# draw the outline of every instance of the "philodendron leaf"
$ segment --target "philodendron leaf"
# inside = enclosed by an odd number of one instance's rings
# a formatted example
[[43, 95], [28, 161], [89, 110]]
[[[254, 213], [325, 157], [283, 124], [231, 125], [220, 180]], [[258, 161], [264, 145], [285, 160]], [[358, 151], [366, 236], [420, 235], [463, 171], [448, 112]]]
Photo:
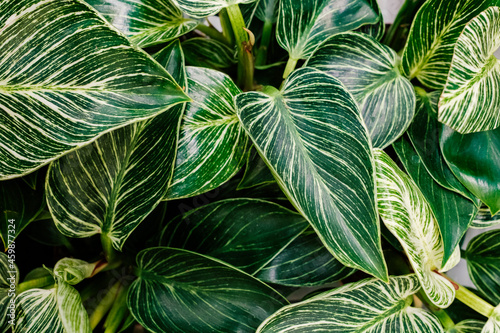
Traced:
[[393, 144], [394, 149], [407, 172], [416, 184], [425, 198], [439, 226], [442, 238], [444, 251], [443, 258], [443, 262], [447, 262], [454, 252], [462, 238], [471, 224], [478, 209], [472, 202], [464, 197], [441, 186], [430, 176], [421, 159], [407, 138], [403, 137]]
[[446, 331], [446, 333], [481, 333], [484, 326], [485, 326], [485, 322], [482, 321], [469, 319], [470, 320], [464, 320], [458, 323], [451, 328]]
[[237, 96], [238, 116], [260, 154], [272, 171], [278, 183], [294, 206], [312, 225], [325, 245], [339, 261], [348, 266], [360, 269], [382, 279], [387, 279], [387, 270], [381, 251], [380, 228], [375, 204], [374, 171], [370, 140], [355, 102], [340, 81], [318, 70], [306, 67], [293, 72], [280, 91], [270, 87], [266, 89], [267, 94], [260, 92], [249, 92]]
[[466, 254], [467, 265], [470, 278], [479, 291], [495, 304], [500, 303], [500, 230], [493, 230], [481, 234], [473, 238], [469, 243], [467, 247]]
[[493, 216], [492, 216], [490, 211], [488, 207], [484, 205], [478, 210], [478, 212], [473, 221], [471, 225], [471, 228], [481, 229], [488, 228], [495, 226], [500, 224], [500, 213]]
[[251, 3], [257, 0], [199, 0], [195, 1], [191, 0], [176, 0], [182, 10], [187, 14], [192, 17], [197, 18], [204, 18], [210, 16], [215, 15], [222, 9], [232, 5]]
[[426, 86], [435, 89], [443, 89], [446, 83], [456, 43], [466, 24], [491, 4], [492, 0], [428, 0], [421, 7], [414, 19], [402, 57], [402, 68], [405, 74], [411, 78], [415, 77]]
[[493, 53], [500, 47], [500, 7], [490, 7], [468, 23], [458, 40], [456, 44], [453, 58], [447, 82], [439, 102], [439, 121], [464, 134], [495, 129], [500, 125], [500, 96], [492, 92], [499, 89], [500, 75], [500, 63]]
[[382, 39], [385, 33], [385, 24], [382, 12], [378, 4], [377, 0], [368, 0], [368, 2], [377, 15], [378, 17], [378, 22], [374, 24], [365, 25], [355, 31], [358, 31], [367, 34], [379, 41]]
[[248, 156], [246, 165], [245, 172], [238, 186], [238, 190], [276, 182], [271, 172], [268, 167], [262, 159], [255, 148], [252, 148]]
[[372, 24], [377, 22], [379, 18], [370, 5], [364, 0], [304, 0], [300, 1], [290, 0], [281, 0], [280, 2], [278, 23], [277, 28], [277, 40], [280, 46], [284, 48], [293, 59], [306, 59], [311, 55], [318, 45], [322, 43], [329, 37], [335, 34], [355, 29], [365, 24]]
[[368, 129], [374, 147], [384, 148], [389, 145], [405, 132], [413, 118], [415, 110], [415, 94], [410, 81], [401, 75], [399, 69], [399, 60], [396, 52], [368, 35], [348, 32], [331, 37], [324, 43], [316, 49], [308, 61], [307, 65], [324, 71], [340, 80], [352, 94], [358, 104], [365, 123]]
[[421, 288], [416, 275], [391, 277], [388, 284], [376, 279], [369, 279], [349, 284], [335, 290], [317, 295], [305, 301], [285, 307], [266, 320], [258, 329], [256, 333], [292, 333], [319, 332], [342, 333], [399, 332], [439, 333], [443, 331], [441, 324], [432, 314], [422, 309], [410, 307], [413, 300], [412, 296]]
[[236, 63], [237, 59], [235, 56], [235, 50], [220, 42], [214, 39], [200, 38], [191, 38], [181, 44], [185, 55], [187, 64], [191, 66], [208, 67], [216, 69], [221, 69], [230, 67]]
[[255, 14], [256, 17], [263, 22], [269, 22], [274, 23], [277, 21], [279, 13], [279, 4], [280, 0], [259, 0], [258, 3]]
[[308, 226], [307, 221], [300, 215], [273, 203], [254, 199], [231, 199], [216, 202], [191, 211], [170, 221], [163, 230], [160, 244], [169, 247], [181, 248], [220, 259], [252, 275], [265, 265], [304, 231]]
[[455, 289], [451, 282], [436, 272], [450, 269], [457, 264], [461, 256], [458, 246], [444, 268], [443, 257], [444, 253], [443, 244], [438, 225], [433, 216], [431, 209], [424, 196], [412, 179], [400, 170], [387, 154], [376, 148], [374, 152], [375, 158], [377, 185], [377, 195], [379, 211], [386, 226], [401, 243], [415, 272], [421, 283], [423, 289], [431, 301], [438, 307], [445, 308], [451, 304], [455, 297]]
[[183, 14], [176, 4], [174, 0], [85, 0], [97, 10], [112, 24], [122, 32], [135, 44], [141, 47], [145, 47], [160, 43], [167, 42], [185, 34], [195, 29], [198, 24], [196, 20], [183, 17]]
[[207, 192], [218, 187], [230, 179], [241, 169], [245, 162], [248, 139], [237, 118], [235, 105], [233, 100], [241, 91], [228, 76], [220, 72], [206, 68], [188, 67], [187, 70], [189, 95], [194, 101], [187, 104], [185, 113], [182, 122], [176, 162], [172, 183], [166, 196], [167, 200], [190, 197]]
[[0, 314], [2, 319], [0, 321], [0, 332], [5, 333], [10, 326], [11, 322], [15, 321], [15, 310], [16, 306], [15, 301], [16, 290], [19, 280], [19, 272], [17, 267], [15, 264], [15, 256], [10, 258], [7, 254], [0, 252]]
[[199, 332], [253, 332], [262, 321], [280, 308], [289, 302], [270, 287], [249, 275], [219, 260], [185, 250], [159, 247], [143, 250], [136, 256], [139, 269], [139, 277], [130, 287], [127, 300], [129, 308], [136, 320], [147, 329], [155, 333], [169, 332], [174, 333]]
[[54, 268], [54, 276], [59, 279], [71, 285], [77, 284], [86, 278], [90, 277], [94, 271], [96, 267], [97, 263], [88, 263], [82, 260], [70, 258], [64, 258], [59, 260], [56, 264]]
[[450, 168], [463, 185], [489, 207], [491, 214], [496, 215], [500, 210], [500, 127], [494, 130], [463, 135], [446, 126], [443, 126], [440, 139], [440, 146], [444, 157]]
[[72, 150], [87, 144], [103, 133], [132, 122], [151, 117], [178, 103], [189, 100], [170, 75], [145, 53], [131, 45], [129, 41], [106, 22], [88, 5], [79, 0], [60, 1], [56, 0], [41, 1], [35, 0], [3, 0], [0, 4], [0, 40], [2, 47], [0, 58], [0, 106], [2, 117], [0, 132], [0, 179], [14, 178], [30, 172]]
[[498, 305], [490, 316], [488, 320], [481, 333], [500, 333], [500, 305]]
[[[177, 142], [177, 137], [184, 106], [177, 105], [153, 118], [126, 126], [104, 135], [91, 144], [67, 155], [54, 162], [50, 166], [47, 178], [47, 202], [57, 227], [66, 237], [88, 237], [99, 233], [110, 239], [114, 247], [119, 250], [132, 232], [163, 199], [172, 178]], [[186, 86], [186, 80], [180, 43], [176, 41], [169, 46], [170, 54], [165, 64], [166, 69], [173, 66], [175, 78], [181, 85]]]

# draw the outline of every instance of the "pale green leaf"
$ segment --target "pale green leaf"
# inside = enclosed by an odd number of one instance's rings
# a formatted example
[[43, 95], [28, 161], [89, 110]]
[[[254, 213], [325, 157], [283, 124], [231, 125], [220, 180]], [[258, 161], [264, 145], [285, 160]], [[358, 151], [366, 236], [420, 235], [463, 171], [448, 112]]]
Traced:
[[491, 212], [489, 209], [486, 205], [482, 205], [478, 212], [473, 221], [472, 220], [471, 228], [482, 229], [488, 228], [499, 225], [500, 223], [500, 213], [493, 216], [492, 217]]
[[482, 330], [485, 325], [485, 322], [477, 320], [471, 319], [467, 319], [469, 320], [464, 320], [460, 322], [455, 325], [450, 329], [445, 332], [447, 333], [481, 333]]
[[488, 320], [481, 333], [500, 333], [500, 305], [498, 305], [490, 316]]
[[251, 3], [257, 0], [195, 0], [197, 1], [189, 0], [176, 0], [180, 7], [184, 12], [190, 16], [197, 18], [202, 18], [210, 16], [215, 15], [222, 9], [232, 5]]
[[272, 87], [266, 90], [268, 94], [260, 92], [249, 92], [237, 96], [238, 116], [260, 154], [272, 171], [278, 183], [294, 206], [312, 225], [325, 245], [339, 261], [348, 266], [363, 270], [386, 280], [386, 266], [381, 252], [379, 223], [375, 205], [374, 171], [370, 141], [355, 102], [338, 80], [318, 70], [310, 68], [300, 68], [289, 77], [280, 92]]
[[284, 307], [261, 324], [256, 333], [295, 333], [318, 332], [341, 333], [409, 332], [414, 333], [439, 333], [443, 332], [440, 322], [431, 314], [422, 309], [410, 307], [412, 301], [412, 297], [420, 288], [419, 282], [415, 275], [391, 277], [388, 284], [376, 279], [364, 280], [346, 285], [332, 291], [323, 293], [299, 303]]
[[144, 52], [132, 46], [128, 40], [105, 21], [88, 5], [79, 0], [60, 1], [56, 0], [2, 0], [0, 4], [0, 44], [2, 51], [0, 58], [0, 107], [2, 118], [0, 129], [0, 179], [14, 178], [30, 172], [70, 151], [87, 144], [103, 133], [124, 125], [159, 114], [167, 108], [189, 99], [168, 73]]
[[160, 43], [167, 42], [185, 34], [195, 29], [198, 24], [196, 20], [183, 17], [183, 14], [173, 0], [85, 0], [97, 10], [112, 24], [122, 32], [135, 44], [142, 47], [145, 47]]
[[495, 93], [500, 88], [500, 63], [493, 53], [500, 47], [500, 7], [490, 7], [468, 23], [457, 42], [447, 82], [439, 102], [439, 121], [464, 134], [495, 129], [500, 125], [500, 96]]
[[86, 278], [90, 277], [94, 271], [97, 263], [88, 263], [82, 260], [70, 258], [64, 258], [59, 260], [56, 264], [54, 268], [54, 275], [59, 279], [71, 285], [77, 284]]
[[375, 149], [374, 153], [375, 157], [377, 188], [377, 195], [379, 212], [386, 226], [402, 245], [414, 270], [422, 285], [423, 289], [431, 301], [438, 307], [445, 308], [451, 304], [455, 297], [455, 290], [453, 285], [444, 277], [435, 272], [450, 269], [457, 264], [460, 258], [459, 248], [452, 254], [445, 267], [443, 267], [443, 260], [444, 250], [439, 227], [424, 196], [411, 178], [400, 170], [387, 154], [381, 150]]
[[307, 63], [308, 66], [322, 70], [340, 80], [354, 97], [358, 105], [369, 132], [374, 147], [384, 148], [389, 145], [405, 132], [412, 120], [415, 112], [415, 94], [410, 81], [401, 75], [399, 69], [399, 60], [396, 52], [367, 35], [349, 32], [333, 36], [316, 49]]
[[19, 272], [15, 262], [15, 254], [6, 254], [0, 252], [0, 314], [1, 318], [0, 323], [0, 332], [5, 333], [10, 326], [10, 324], [14, 322], [16, 305], [15, 302], [16, 291], [15, 290], [19, 281]]

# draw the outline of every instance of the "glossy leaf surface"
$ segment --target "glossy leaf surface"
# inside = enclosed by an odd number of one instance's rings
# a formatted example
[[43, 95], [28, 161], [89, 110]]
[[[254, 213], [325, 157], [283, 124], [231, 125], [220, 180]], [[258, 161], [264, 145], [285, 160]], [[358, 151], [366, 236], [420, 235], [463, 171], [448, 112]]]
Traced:
[[255, 2], [257, 0], [199, 0], [195, 1], [189, 0], [176, 0], [182, 10], [187, 14], [192, 17], [197, 18], [203, 18], [209, 16], [215, 15], [222, 9], [228, 7], [232, 5], [243, 4]]
[[488, 207], [484, 205], [482, 206], [481, 206], [471, 225], [472, 228], [482, 229], [485, 228], [489, 228], [500, 224], [500, 214], [495, 214], [497, 215], [492, 216], [490, 211]]

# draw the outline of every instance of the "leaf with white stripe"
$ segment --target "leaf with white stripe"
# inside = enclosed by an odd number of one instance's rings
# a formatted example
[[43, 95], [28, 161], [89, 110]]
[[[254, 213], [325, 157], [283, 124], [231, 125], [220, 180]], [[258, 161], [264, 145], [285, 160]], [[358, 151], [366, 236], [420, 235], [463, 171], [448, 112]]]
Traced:
[[387, 272], [381, 249], [380, 229], [375, 200], [374, 170], [370, 139], [355, 102], [349, 93], [338, 80], [318, 70], [306, 67], [293, 72], [280, 91], [268, 86], [265, 92], [249, 92], [237, 96], [238, 116], [260, 154], [270, 168], [283, 191], [297, 209], [312, 225], [325, 245], [339, 261], [348, 266], [360, 269], [382, 279], [387, 279]]
[[277, 40], [280, 46], [284, 48], [289, 54], [291, 58], [296, 60], [308, 58], [319, 45], [332, 35], [356, 29], [366, 24], [375, 24], [378, 20], [378, 16], [370, 5], [364, 0], [304, 0], [300, 1], [290, 0], [281, 0], [280, 3], [277, 30]]
[[389, 145], [405, 132], [412, 120], [415, 112], [415, 93], [409, 80], [402, 76], [399, 69], [399, 60], [396, 52], [369, 36], [364, 34], [347, 32], [333, 36], [315, 50], [306, 65], [323, 71], [340, 80], [352, 94], [359, 106], [362, 115], [371, 137], [374, 147], [384, 148]]
[[471, 225], [472, 228], [481, 229], [483, 229], [492, 227], [496, 226], [500, 224], [500, 213], [493, 216], [492, 216], [490, 211], [489, 209], [486, 205], [482, 205], [484, 206], [481, 206]]
[[230, 332], [253, 333], [262, 321], [280, 308], [289, 302], [270, 287], [249, 275], [219, 260], [185, 250], [159, 247], [142, 250], [137, 256], [138, 274], [139, 278], [130, 285], [127, 300], [128, 306], [135, 319], [148, 330], [155, 333], [218, 332]]
[[257, 0], [195, 0], [197, 1], [189, 0], [176, 0], [181, 9], [187, 14], [192, 17], [197, 18], [204, 18], [209, 16], [216, 15], [222, 9], [228, 7], [232, 5], [245, 4], [251, 3]]
[[193, 102], [187, 104], [185, 113], [182, 121], [177, 156], [172, 183], [166, 196], [167, 200], [190, 197], [207, 192], [218, 187], [233, 177], [244, 166], [248, 144], [248, 138], [238, 120], [236, 113], [236, 109], [233, 98], [242, 92], [234, 83], [229, 76], [217, 71], [205, 68], [187, 67], [188, 90]]
[[493, 2], [490, 0], [428, 0], [421, 7], [414, 19], [402, 57], [402, 70], [411, 79], [415, 77], [426, 86], [433, 89], [443, 89], [446, 83], [452, 60], [455, 45], [466, 24], [489, 6]]
[[[125, 241], [142, 220], [162, 201], [171, 180], [175, 158], [178, 132], [183, 111], [185, 105], [176, 105], [156, 117], [124, 127], [104, 135], [91, 144], [61, 158], [50, 165], [47, 178], [47, 202], [57, 228], [67, 237], [87, 237], [98, 234], [109, 239], [117, 250], [121, 250]], [[177, 40], [170, 47], [171, 54], [165, 67], [183, 68], [183, 58], [180, 44]], [[177, 69], [176, 78], [185, 87], [185, 72]], [[169, 66], [172, 61], [176, 66]]]
[[10, 259], [7, 254], [0, 252], [0, 314], [1, 318], [0, 323], [0, 332], [5, 333], [10, 326], [8, 322], [15, 319], [15, 313], [11, 310], [17, 307], [11, 303], [15, 300], [15, 289], [19, 281], [19, 271], [14, 261], [15, 257]]
[[378, 16], [378, 22], [374, 24], [365, 25], [355, 31], [361, 32], [367, 34], [371, 36], [376, 40], [381, 41], [385, 33], [385, 24], [382, 11], [378, 4], [377, 0], [368, 0], [368, 2]]
[[99, 262], [93, 263], [88, 263], [85, 261], [79, 259], [69, 258], [63, 258], [58, 261], [55, 266], [53, 271], [55, 277], [71, 285], [75, 285], [77, 284], [86, 278], [90, 277]]
[[175, 218], [168, 222], [163, 230], [160, 245], [184, 249], [216, 258], [228, 263], [252, 275], [264, 266], [286, 247], [308, 227], [307, 221], [300, 215], [274, 203], [253, 199], [229, 199], [206, 205]]
[[485, 326], [485, 322], [477, 320], [469, 319], [468, 320], [464, 320], [458, 323], [448, 330], [447, 329], [446, 333], [481, 333], [484, 326]]
[[447, 82], [439, 102], [439, 121], [464, 134], [495, 129], [500, 126], [500, 95], [498, 91], [500, 87], [500, 63], [493, 53], [500, 47], [500, 7], [490, 7], [468, 23], [455, 45], [455, 49]]
[[107, 20], [128, 37], [135, 44], [141, 47], [145, 47], [170, 41], [195, 29], [198, 24], [196, 20], [188, 18], [184, 18], [183, 14], [173, 0], [85, 0], [103, 15]]
[[70, 151], [87, 144], [103, 133], [124, 125], [159, 114], [171, 106], [189, 100], [182, 90], [174, 81], [171, 76], [145, 53], [131, 45], [127, 39], [106, 22], [90, 7], [79, 0], [1, 0], [0, 5], [0, 87], [0, 179], [14, 178], [30, 172]]
[[258, 329], [256, 333], [294, 333], [317, 332], [343, 333], [400, 332], [425, 333], [442, 333], [443, 329], [438, 319], [428, 312], [422, 309], [411, 307], [412, 297], [420, 288], [419, 282], [415, 275], [391, 277], [388, 284], [379, 280], [369, 279], [349, 284], [335, 290], [317, 295], [305, 301], [285, 307], [266, 320]]
[[182, 43], [182, 47], [185, 55], [187, 65], [193, 66], [213, 68], [216, 69], [221, 69], [230, 67], [236, 63], [237, 61], [235, 50], [220, 42], [214, 39], [200, 38], [191, 38]]
[[495, 304], [500, 303], [500, 230], [492, 230], [481, 234], [473, 238], [468, 244], [465, 257], [466, 260], [470, 278], [479, 291]]
[[500, 333], [500, 305], [498, 305], [490, 316], [488, 320], [481, 333]]
[[424, 196], [411, 178], [400, 170], [387, 154], [380, 149], [374, 150], [377, 180], [377, 195], [379, 211], [386, 226], [402, 245], [415, 272], [421, 283], [423, 289], [431, 301], [438, 307], [445, 308], [451, 304], [455, 297], [455, 289], [451, 282], [437, 273], [446, 269], [450, 269], [457, 264], [460, 258], [459, 247], [452, 256], [444, 268], [443, 261], [444, 250], [439, 227]]

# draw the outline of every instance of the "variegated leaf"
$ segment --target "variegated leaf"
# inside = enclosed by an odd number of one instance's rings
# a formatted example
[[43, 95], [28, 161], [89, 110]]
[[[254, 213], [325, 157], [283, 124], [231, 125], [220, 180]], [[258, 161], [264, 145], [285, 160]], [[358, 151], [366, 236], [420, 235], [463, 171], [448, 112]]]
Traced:
[[230, 67], [236, 63], [237, 59], [235, 56], [235, 50], [220, 42], [214, 39], [200, 38], [191, 38], [182, 43], [182, 47], [185, 55], [187, 65], [193, 66], [206, 67], [217, 69], [221, 69]]
[[421, 283], [423, 289], [431, 301], [438, 307], [445, 308], [451, 304], [455, 297], [455, 289], [451, 282], [436, 272], [445, 269], [450, 269], [457, 264], [460, 258], [459, 247], [452, 255], [445, 267], [443, 267], [443, 258], [444, 250], [439, 227], [425, 198], [411, 178], [400, 170], [387, 154], [381, 150], [375, 149], [374, 153], [375, 157], [377, 188], [377, 195], [379, 211], [386, 226], [399, 241], [403, 247], [413, 268]]
[[410, 81], [401, 75], [399, 69], [399, 60], [397, 54], [391, 49], [368, 35], [349, 32], [333, 36], [316, 49], [308, 61], [307, 65], [324, 71], [340, 80], [352, 94], [358, 104], [365, 123], [368, 129], [374, 147], [384, 148], [389, 145], [405, 132], [412, 120], [415, 112], [415, 94]]
[[11, 323], [13, 323], [15, 319], [15, 311], [16, 307], [15, 300], [16, 292], [15, 290], [19, 281], [19, 272], [15, 262], [15, 253], [7, 254], [0, 252], [0, 317], [1, 315], [0, 324], [0, 332], [5, 333], [9, 328]]
[[278, 23], [277, 28], [277, 38], [278, 42], [289, 54], [291, 58], [296, 60], [308, 58], [319, 45], [326, 39], [335, 34], [355, 29], [365, 24], [372, 24], [378, 22], [378, 16], [369, 4], [364, 0], [304, 0], [300, 1], [290, 0], [281, 0], [280, 2]]
[[85, 0], [97, 10], [112, 24], [126, 35], [135, 44], [141, 47], [145, 47], [160, 43], [167, 42], [185, 34], [195, 29], [198, 24], [196, 20], [188, 18], [184, 18], [183, 14], [176, 4], [174, 0]]
[[497, 92], [500, 86], [500, 63], [493, 53], [500, 47], [500, 7], [490, 7], [468, 23], [455, 45], [455, 49], [447, 82], [439, 102], [439, 121], [449, 126], [462, 134], [491, 130], [500, 126], [500, 96]]
[[468, 320], [464, 320], [460, 322], [455, 325], [450, 329], [447, 330], [446, 333], [481, 333], [484, 326], [485, 326], [485, 322], [477, 320], [469, 319]]
[[249, 92], [237, 96], [238, 116], [260, 154], [272, 171], [278, 183], [294, 206], [312, 225], [325, 245], [339, 261], [348, 266], [363, 270], [379, 278], [386, 279], [387, 270], [381, 251], [379, 223], [375, 203], [372, 154], [370, 140], [354, 100], [338, 80], [318, 70], [306, 67], [293, 72], [280, 91], [268, 86], [264, 92]]
[[[120, 250], [128, 237], [139, 224], [163, 199], [170, 183], [174, 166], [178, 132], [184, 105], [177, 105], [153, 118], [127, 126], [106, 134], [91, 144], [67, 155], [54, 162], [50, 166], [47, 178], [47, 202], [57, 228], [65, 235], [71, 237], [87, 237], [98, 234], [110, 240], [114, 247]], [[183, 68], [183, 59], [180, 44], [177, 40], [169, 48], [172, 55], [168, 60], [165, 67], [170, 68], [169, 62], [174, 62], [173, 68]], [[186, 86], [185, 72], [177, 69], [174, 74], [181, 85]]]
[[128, 306], [136, 320], [147, 329], [155, 333], [218, 332], [230, 332], [253, 333], [261, 322], [277, 310], [289, 302], [270, 287], [249, 275], [221, 261], [185, 250], [160, 247], [143, 250], [137, 255], [137, 264], [139, 268], [139, 277], [130, 287], [127, 300]]
[[490, 316], [488, 320], [481, 333], [500, 333], [500, 305], [498, 305]]
[[187, 104], [181, 127], [180, 138], [172, 183], [165, 198], [169, 200], [194, 196], [215, 189], [230, 179], [241, 169], [245, 162], [248, 139], [236, 115], [235, 105], [233, 100], [241, 91], [228, 76], [220, 72], [204, 68], [188, 67], [187, 71], [189, 95], [194, 101]]
[[374, 24], [371, 24], [363, 26], [356, 31], [364, 33], [369, 35], [375, 39], [381, 41], [385, 33], [385, 24], [382, 12], [377, 0], [368, 0], [368, 2], [372, 8], [378, 16], [378, 22]]
[[77, 284], [86, 278], [90, 277], [94, 271], [97, 263], [88, 263], [85, 261], [79, 259], [69, 258], [64, 258], [59, 260], [56, 264], [54, 268], [54, 276], [62, 281], [71, 285]]
[[499, 225], [500, 223], [500, 213], [493, 216], [492, 216], [490, 211], [488, 207], [486, 205], [482, 205], [479, 210], [477, 214], [472, 222], [471, 227], [471, 228], [482, 229], [488, 228]]
[[159, 114], [172, 105], [189, 100], [184, 93], [168, 73], [145, 53], [132, 46], [129, 41], [101, 18], [94, 10], [79, 0], [1, 0], [0, 5], [0, 104], [1, 123], [0, 128], [0, 179], [14, 178], [30, 172], [70, 151], [87, 144], [103, 133], [124, 125]]
[[479, 291], [495, 304], [500, 303], [500, 230], [492, 230], [478, 235], [471, 240], [467, 246], [466, 255], [467, 265], [470, 278]]
[[215, 15], [222, 9], [228, 7], [232, 5], [243, 4], [255, 2], [257, 0], [197, 0], [195, 1], [191, 0], [176, 0], [182, 10], [187, 14], [192, 17], [197, 18], [202, 18], [210, 16]]
[[402, 57], [402, 68], [405, 74], [411, 79], [415, 77], [426, 86], [435, 89], [443, 89], [446, 83], [456, 43], [466, 24], [489, 6], [493, 2], [490, 0], [428, 0], [421, 7], [414, 19]]
[[276, 313], [261, 324], [256, 333], [294, 333], [317, 332], [342, 333], [400, 332], [425, 333], [442, 333], [443, 329], [439, 321], [430, 313], [422, 309], [410, 307], [413, 295], [421, 288], [416, 275], [391, 277], [388, 285], [381, 280], [369, 279], [349, 284], [335, 290], [317, 295], [305, 301], [282, 308]]

